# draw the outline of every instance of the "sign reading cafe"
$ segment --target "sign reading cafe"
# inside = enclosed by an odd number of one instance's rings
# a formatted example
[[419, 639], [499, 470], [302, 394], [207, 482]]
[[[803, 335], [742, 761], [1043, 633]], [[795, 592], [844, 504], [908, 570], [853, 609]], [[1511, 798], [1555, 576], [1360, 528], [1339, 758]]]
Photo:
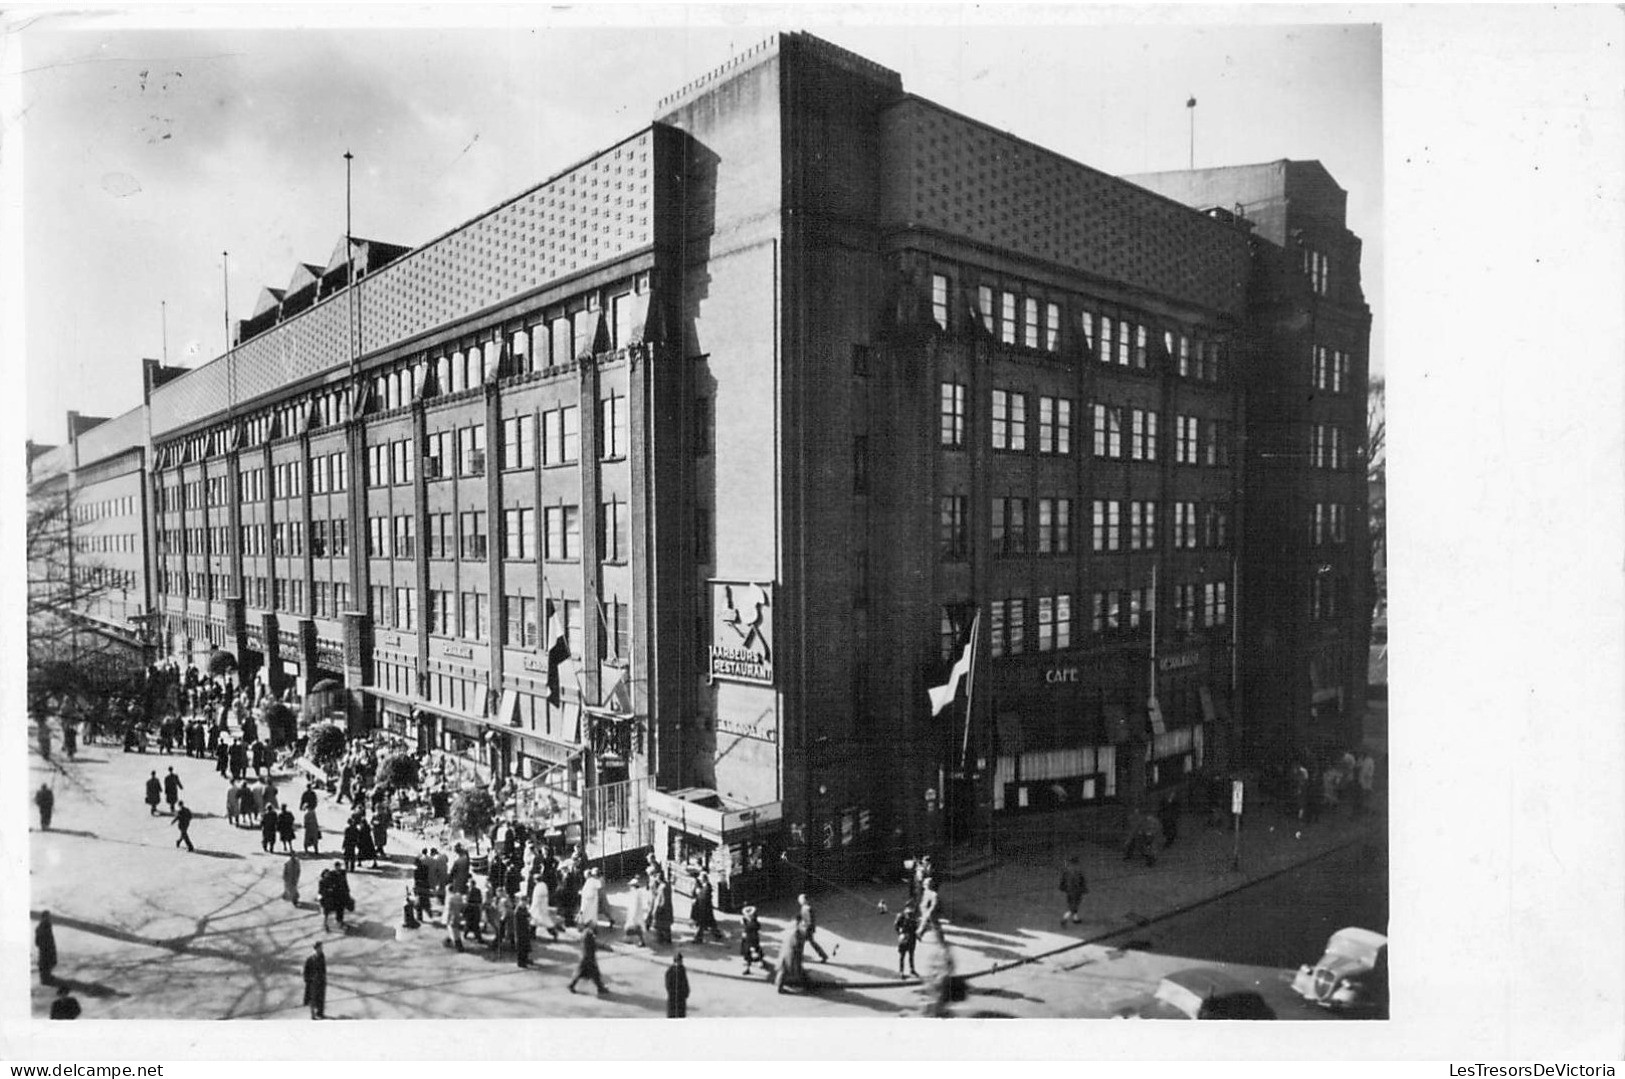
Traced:
[[711, 586], [711, 640], [708, 650], [708, 678], [764, 685], [773, 685], [772, 585], [747, 582], [712, 581]]

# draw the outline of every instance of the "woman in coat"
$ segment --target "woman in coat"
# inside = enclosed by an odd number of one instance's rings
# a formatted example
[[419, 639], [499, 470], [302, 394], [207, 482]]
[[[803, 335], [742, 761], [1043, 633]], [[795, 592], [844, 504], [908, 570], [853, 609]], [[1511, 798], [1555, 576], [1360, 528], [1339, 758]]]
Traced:
[[365, 817], [361, 817], [356, 821], [357, 833], [357, 861], [371, 861], [373, 868], [377, 868], [377, 850], [370, 825]]
[[662, 878], [655, 886], [653, 899], [652, 918], [658, 944], [668, 944], [672, 943], [671, 932], [674, 916], [672, 892], [670, 884]]
[[372, 827], [372, 836], [375, 849], [374, 856], [375, 864], [377, 857], [385, 856], [387, 843], [389, 836], [387, 812], [380, 812], [375, 815]]
[[232, 780], [229, 784], [226, 793], [226, 816], [231, 826], [237, 826], [241, 810], [241, 791], [236, 781]]
[[559, 935], [558, 923], [549, 902], [549, 891], [544, 880], [537, 879], [530, 895], [529, 910], [530, 920], [538, 932], [545, 931], [556, 941]]
[[284, 851], [291, 855], [293, 851], [293, 846], [296, 836], [296, 828], [294, 816], [291, 808], [284, 806], [279, 814], [277, 823], [278, 839], [282, 843]]
[[351, 870], [355, 868], [358, 856], [360, 829], [355, 819], [353, 817], [346, 825], [343, 833], [342, 846], [345, 868]]
[[783, 993], [786, 982], [798, 987], [804, 985], [805, 977], [803, 958], [805, 939], [800, 922], [796, 920], [789, 924], [780, 939], [774, 978], [775, 987], [779, 993]]
[[481, 894], [477, 884], [470, 882], [467, 890], [466, 901], [463, 912], [465, 934], [477, 941], [483, 943], [484, 912]]
[[305, 811], [303, 821], [303, 842], [305, 851], [320, 854], [319, 847], [321, 835], [321, 829], [317, 817], [316, 811], [314, 807]]

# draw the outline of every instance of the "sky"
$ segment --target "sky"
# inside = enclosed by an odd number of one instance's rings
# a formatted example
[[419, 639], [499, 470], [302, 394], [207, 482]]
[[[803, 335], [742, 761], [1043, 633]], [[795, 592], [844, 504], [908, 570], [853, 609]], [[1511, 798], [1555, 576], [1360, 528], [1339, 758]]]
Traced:
[[[303, 16], [361, 25], [242, 25], [205, 12], [168, 26], [151, 13], [44, 16], [27, 26], [5, 58], [16, 96], [9, 120], [22, 145], [27, 436], [41, 442], [62, 441], [67, 411], [113, 416], [139, 404], [141, 357], [197, 366], [225, 350], [227, 321], [250, 316], [264, 286], [284, 287], [298, 261], [324, 263], [344, 232], [345, 150], [353, 152], [353, 225], [356, 235], [417, 246], [647, 124], [658, 98], [779, 29], [805, 29], [901, 72], [906, 89], [1112, 174], [1185, 167], [1189, 150], [1187, 96], [1196, 96], [1196, 165], [1318, 158], [1349, 193], [1349, 225], [1365, 239], [1364, 284], [1376, 317], [1372, 366], [1382, 367], [1381, 32], [1371, 24], [1322, 24], [1312, 8], [1273, 12], [1274, 24], [1194, 23], [1169, 11], [1121, 9], [1115, 18], [1068, 9], [883, 9], [856, 23], [851, 9], [690, 8], [546, 10], [478, 9], [458, 25], [407, 25], [394, 9], [323, 8]], [[1060, 17], [1107, 19], [1100, 24], [1057, 22]]]

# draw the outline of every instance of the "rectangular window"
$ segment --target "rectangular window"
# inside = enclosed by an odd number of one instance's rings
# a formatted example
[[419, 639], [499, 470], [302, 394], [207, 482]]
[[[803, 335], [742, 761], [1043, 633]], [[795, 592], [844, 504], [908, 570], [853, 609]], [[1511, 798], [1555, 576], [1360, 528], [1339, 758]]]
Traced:
[[1017, 295], [1010, 291], [1001, 291], [1000, 300], [1000, 321], [999, 336], [1002, 343], [1014, 345], [1017, 341]]
[[962, 384], [944, 381], [941, 385], [940, 412], [940, 445], [951, 448], [963, 448], [966, 428], [966, 387]]
[[428, 434], [424, 438], [423, 461], [423, 473], [426, 480], [434, 480], [449, 478], [451, 471], [448, 463], [451, 457], [453, 444], [453, 432], [441, 431]]
[[1147, 347], [1148, 331], [1146, 326], [1137, 324], [1134, 328], [1133, 363], [1135, 367], [1144, 370], [1147, 366], [1148, 352]]
[[455, 636], [455, 629], [452, 622], [451, 592], [441, 590], [432, 590], [427, 593], [427, 601], [425, 607], [425, 629], [431, 634], [443, 636]]
[[535, 517], [534, 510], [529, 508], [512, 508], [503, 510], [503, 535], [502, 556], [508, 560], [521, 560], [533, 557], [535, 548]]
[[574, 361], [574, 344], [571, 320], [565, 316], [554, 317], [550, 324], [550, 364], [554, 366], [566, 365]]
[[1061, 310], [1059, 304], [1051, 302], [1045, 304], [1045, 315], [1043, 347], [1046, 351], [1055, 352], [1059, 350], [1059, 344], [1061, 317]]
[[1024, 554], [1026, 550], [1026, 499], [1002, 497], [992, 499], [992, 548], [995, 554], [1007, 556]]
[[503, 419], [501, 431], [502, 466], [503, 470], [528, 469], [535, 465], [535, 430], [533, 418], [525, 415]]
[[949, 329], [949, 281], [946, 275], [938, 274], [933, 274], [931, 278], [932, 313], [934, 322], [939, 329], [945, 330]]
[[1025, 347], [1035, 349], [1039, 347], [1039, 335], [1040, 331], [1039, 320], [1039, 300], [1029, 297], [1023, 299], [1022, 308], [1022, 342]]
[[1198, 615], [1197, 605], [1198, 601], [1197, 590], [1195, 584], [1175, 585], [1173, 590], [1173, 612], [1175, 628], [1187, 632], [1195, 628]]
[[1212, 503], [1205, 507], [1203, 531], [1203, 545], [1209, 548], [1217, 549], [1226, 547], [1228, 543], [1228, 505], [1224, 503]]
[[579, 506], [548, 506], [544, 511], [544, 518], [546, 535], [544, 557], [549, 560], [565, 560], [578, 558], [580, 554], [579, 547]]
[[462, 592], [460, 596], [461, 638], [479, 641], [486, 639], [488, 627], [487, 618], [487, 595], [477, 592]]
[[1226, 421], [1204, 420], [1202, 424], [1203, 457], [1207, 465], [1223, 467], [1230, 464], [1230, 426]]
[[398, 587], [394, 589], [395, 611], [395, 628], [403, 630], [413, 630], [417, 629], [416, 589], [411, 587]]
[[537, 644], [536, 599], [529, 597], [507, 594], [503, 597], [504, 615], [503, 644], [510, 647], [531, 648]]
[[1197, 417], [1181, 415], [1176, 417], [1176, 464], [1199, 464], [1199, 421]]
[[1347, 507], [1341, 504], [1331, 504], [1328, 508], [1329, 512], [1330, 533], [1332, 544], [1344, 544], [1347, 539]]
[[1116, 500], [1094, 500], [1092, 510], [1092, 549], [1097, 552], [1117, 551], [1121, 549], [1121, 502]]
[[542, 413], [543, 465], [555, 465], [576, 462], [579, 458], [579, 411], [577, 406], [565, 406]]
[[411, 515], [403, 515], [394, 517], [394, 535], [393, 556], [398, 559], [409, 559], [415, 557], [414, 519]]
[[415, 479], [415, 456], [412, 451], [413, 448], [409, 440], [398, 440], [390, 444], [391, 466], [391, 482], [396, 485], [411, 484]]
[[1227, 624], [1227, 582], [1209, 582], [1204, 585], [1203, 625], [1207, 627], [1219, 627]]
[[1196, 502], [1174, 502], [1173, 507], [1173, 545], [1176, 550], [1196, 549], [1197, 544], [1197, 525]]
[[328, 522], [324, 520], [309, 521], [310, 541], [310, 549], [313, 557], [322, 558], [327, 556], [328, 550]]
[[1094, 418], [1094, 453], [1095, 457], [1122, 458], [1123, 407], [1095, 404], [1093, 408]]
[[1130, 447], [1131, 459], [1138, 461], [1155, 461], [1157, 457], [1157, 424], [1158, 416], [1155, 411], [1133, 409], [1130, 416], [1131, 422], [1131, 438]]
[[624, 457], [628, 451], [628, 426], [629, 418], [627, 397], [612, 395], [600, 400], [600, 415], [601, 425], [599, 435], [601, 443], [601, 459], [612, 459]]
[[1071, 400], [1041, 396], [1039, 410], [1039, 436], [1038, 451], [1043, 454], [1070, 454]]
[[1025, 449], [1026, 422], [1025, 417], [1025, 395], [1002, 390], [992, 390], [992, 417], [991, 421], [992, 445], [994, 449], [1021, 451]]
[[459, 474], [466, 476], [479, 476], [485, 473], [485, 431], [483, 425], [475, 425], [462, 428], [457, 431], [459, 462]]
[[459, 551], [461, 559], [475, 561], [487, 559], [488, 553], [487, 536], [484, 512], [472, 511], [460, 513], [460, 542]]
[[996, 324], [994, 308], [993, 288], [986, 286], [979, 286], [977, 292], [977, 299], [978, 313], [981, 317], [984, 329], [990, 335], [996, 334]]
[[1131, 501], [1129, 505], [1130, 517], [1130, 550], [1153, 550], [1156, 545], [1156, 515], [1157, 503], [1150, 501]]
[[1101, 363], [1112, 363], [1113, 353], [1112, 341], [1113, 331], [1113, 320], [1103, 316], [1100, 320], [1100, 329], [1097, 345], [1097, 356]]
[[1042, 498], [1038, 503], [1038, 554], [1065, 554], [1071, 552], [1070, 527], [1070, 514], [1071, 500]]
[[964, 495], [954, 494], [941, 496], [939, 518], [939, 553], [944, 560], [963, 560], [968, 554], [968, 498]]
[[448, 513], [427, 514], [426, 523], [427, 529], [425, 537], [426, 557], [433, 559], [449, 558], [454, 557], [455, 553], [452, 524], [452, 515]]
[[579, 658], [582, 654], [583, 640], [582, 605], [580, 601], [564, 600], [563, 604], [564, 612], [564, 629], [571, 656]]
[[601, 561], [611, 563], [622, 563], [628, 561], [630, 556], [628, 525], [629, 519], [627, 503], [613, 500], [600, 504], [599, 531], [599, 549]]

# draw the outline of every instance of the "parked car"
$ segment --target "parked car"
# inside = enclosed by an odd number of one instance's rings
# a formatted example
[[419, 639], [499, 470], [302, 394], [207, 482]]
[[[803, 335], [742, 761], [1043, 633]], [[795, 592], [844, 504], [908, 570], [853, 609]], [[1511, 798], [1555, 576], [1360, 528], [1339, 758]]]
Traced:
[[1150, 999], [1137, 1007], [1130, 1007], [1119, 1011], [1118, 1018], [1162, 1019], [1275, 1019], [1275, 1013], [1256, 990], [1222, 971], [1212, 968], [1191, 968], [1173, 972], [1162, 978]]
[[1388, 1005], [1388, 960], [1386, 935], [1362, 928], [1350, 927], [1335, 932], [1328, 941], [1324, 954], [1316, 965], [1300, 967], [1291, 986], [1300, 996], [1320, 1006], [1335, 1010], [1358, 1011], [1371, 1010], [1385, 1013]]

